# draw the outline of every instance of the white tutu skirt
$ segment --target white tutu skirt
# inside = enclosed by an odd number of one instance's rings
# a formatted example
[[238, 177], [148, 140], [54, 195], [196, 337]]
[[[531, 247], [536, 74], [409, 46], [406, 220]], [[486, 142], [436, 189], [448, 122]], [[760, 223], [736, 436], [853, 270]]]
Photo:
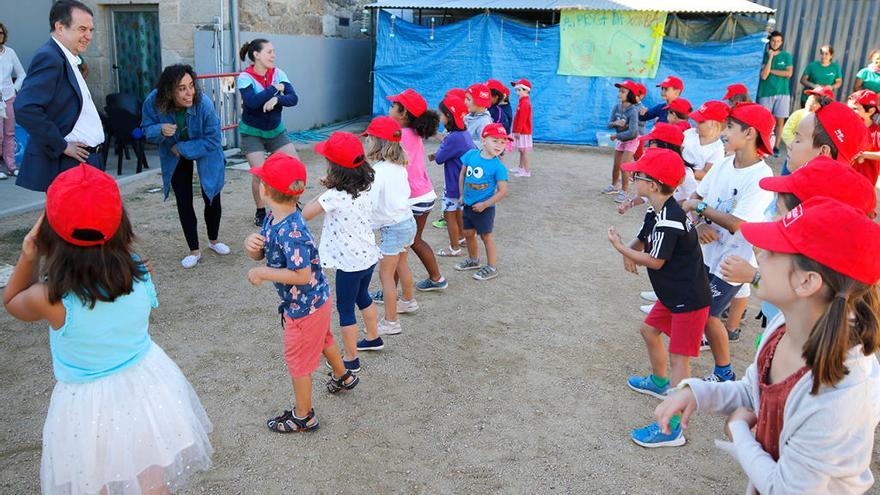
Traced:
[[164, 486], [173, 491], [181, 486], [192, 473], [210, 468], [213, 449], [208, 438], [212, 425], [195, 392], [178, 367], [154, 342], [147, 355], [138, 363], [117, 373], [86, 383], [57, 383], [54, 387], [44, 428], [41, 473], [42, 493], [47, 494], [92, 494], [121, 495], [140, 494]]

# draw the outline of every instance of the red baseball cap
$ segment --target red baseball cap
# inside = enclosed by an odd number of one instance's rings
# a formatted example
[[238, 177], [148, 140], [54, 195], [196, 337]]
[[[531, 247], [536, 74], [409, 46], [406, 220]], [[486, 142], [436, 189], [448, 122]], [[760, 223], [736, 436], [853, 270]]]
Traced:
[[[305, 166], [298, 158], [292, 157], [282, 152], [275, 152], [269, 156], [267, 160], [260, 166], [252, 168], [248, 172], [258, 177], [266, 184], [282, 194], [291, 195], [298, 195], [303, 193], [307, 178], [307, 174]], [[302, 181], [303, 187], [299, 189], [293, 189], [291, 186], [298, 181]]]
[[[83, 162], [77, 166], [60, 173], [49, 186], [46, 195], [46, 220], [54, 231], [65, 241], [71, 244], [85, 247], [101, 245], [107, 242], [116, 233], [121, 221], [123, 209], [119, 188], [111, 176], [100, 170]], [[101, 234], [98, 239], [93, 233]]]
[[855, 111], [843, 103], [834, 101], [818, 109], [815, 113], [816, 117], [838, 150], [837, 160], [848, 165], [858, 153], [866, 149], [868, 131], [862, 120]]
[[783, 176], [766, 177], [760, 180], [759, 185], [762, 189], [779, 193], [791, 193], [803, 202], [814, 197], [823, 196], [832, 198], [854, 207], [870, 217], [874, 218], [876, 207], [876, 196], [874, 186], [860, 173], [850, 166], [845, 165], [827, 156], [820, 156], [815, 158], [789, 175]]
[[866, 284], [874, 284], [880, 281], [880, 256], [876, 256], [880, 248], [880, 226], [858, 210], [835, 199], [824, 197], [816, 197], [807, 200], [793, 209], [782, 219], [776, 222], [744, 223], [740, 228], [746, 240], [756, 247], [770, 251], [789, 254], [800, 254], [846, 276]]
[[385, 98], [390, 101], [399, 103], [409, 112], [417, 118], [423, 114], [428, 108], [427, 103], [423, 97], [413, 89], [409, 88], [404, 91], [396, 95], [388, 96]]
[[803, 93], [810, 95], [815, 95], [829, 98], [833, 100], [835, 97], [833, 90], [829, 87], [825, 86], [819, 86], [807, 90]]
[[516, 81], [513, 81], [510, 83], [512, 87], [520, 86], [524, 86], [530, 90], [532, 89], [532, 85], [531, 84], [527, 79], [522, 78]]
[[637, 82], [635, 83], [638, 89], [637, 96], [643, 96], [647, 95], [647, 88], [644, 84]]
[[453, 95], [447, 95], [442, 101], [442, 103], [449, 111], [453, 116], [456, 126], [460, 129], [465, 129], [464, 117], [468, 112], [466, 105], [463, 99]]
[[489, 79], [486, 83], [487, 87], [491, 90], [495, 90], [499, 92], [504, 95], [509, 95], [511, 90], [507, 87], [497, 79]]
[[755, 128], [761, 138], [761, 143], [762, 147], [758, 149], [758, 152], [766, 155], [773, 155], [773, 150], [771, 143], [771, 136], [775, 126], [775, 119], [771, 112], [761, 105], [754, 103], [740, 103], [729, 109], [731, 118], [735, 119], [751, 127]]
[[696, 110], [689, 114], [690, 118], [699, 123], [707, 121], [711, 121], [724, 122], [728, 116], [730, 111], [730, 107], [726, 103], [715, 100], [711, 100], [704, 103]]
[[748, 95], [748, 88], [743, 84], [737, 83], [728, 86], [725, 94], [722, 100], [728, 100], [734, 96], [744, 94]]
[[692, 106], [690, 102], [686, 99], [679, 97], [668, 103], [664, 108], [666, 110], [670, 110], [676, 112], [685, 114], [689, 114], [692, 110]]
[[614, 86], [618, 88], [623, 88], [627, 89], [633, 93], [634, 95], [638, 95], [640, 90], [637, 83], [630, 80], [626, 80], [621, 83], [615, 83]]
[[680, 90], [678, 91], [683, 91], [684, 87], [682, 80], [674, 76], [668, 76], [662, 81], [655, 86], [665, 88], [671, 87]]
[[848, 99], [852, 99], [858, 104], [870, 107], [878, 107], [878, 95], [873, 91], [865, 89], [862, 89], [851, 94]]
[[638, 161], [625, 163], [621, 165], [621, 169], [630, 172], [642, 172], [661, 183], [676, 188], [685, 176], [685, 170], [683, 161], [680, 155], [672, 150], [660, 148], [646, 148], [642, 156]]
[[650, 140], [661, 141], [678, 146], [681, 146], [684, 138], [682, 129], [677, 125], [660, 122], [657, 122], [649, 134], [644, 135], [639, 138], [642, 141], [646, 141]]
[[464, 100], [466, 94], [464, 89], [458, 88], [452, 88], [446, 92], [445, 97], [449, 96], [451, 95], [456, 96], [463, 100]]
[[470, 95], [475, 105], [480, 107], [487, 108], [491, 106], [491, 93], [489, 87], [481, 83], [477, 83], [470, 86], [466, 89], [466, 94]]
[[331, 135], [328, 140], [317, 143], [314, 147], [315, 152], [323, 156], [333, 163], [346, 168], [357, 168], [365, 162], [364, 149], [358, 137], [351, 133], [339, 131], [335, 131]]
[[502, 124], [498, 123], [492, 123], [485, 126], [482, 131], [481, 137], [484, 138], [489, 137], [506, 139], [511, 141], [514, 139], [507, 134], [506, 130]]
[[402, 131], [401, 127], [396, 120], [388, 116], [378, 116], [372, 120], [361, 136], [371, 135], [384, 140], [396, 142], [401, 141]]

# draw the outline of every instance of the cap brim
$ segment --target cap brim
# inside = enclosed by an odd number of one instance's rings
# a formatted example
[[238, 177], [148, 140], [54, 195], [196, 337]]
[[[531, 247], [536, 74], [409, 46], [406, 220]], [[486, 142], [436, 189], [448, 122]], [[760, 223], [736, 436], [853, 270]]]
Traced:
[[695, 111], [688, 114], [689, 118], [699, 123], [710, 120], [698, 112], [696, 111]]
[[631, 162], [627, 162], [620, 165], [621, 169], [628, 172], [642, 171], [638, 164], [638, 161], [635, 161]]
[[775, 222], [747, 222], [742, 224], [740, 228], [743, 235], [746, 240], [755, 247], [769, 251], [790, 254], [800, 253], [789, 240], [784, 235], [781, 221]]
[[727, 92], [722, 99], [724, 100], [728, 100], [732, 98], [732, 97], [736, 95], [731, 93], [732, 92]]
[[790, 179], [791, 175], [785, 176], [775, 176], [762, 178], [759, 182], [759, 187], [763, 190], [780, 193], [792, 193], [792, 180]]
[[325, 150], [326, 152], [326, 142], [320, 142], [316, 144], [315, 144], [313, 148], [314, 151], [319, 154], [325, 157], [326, 157]]

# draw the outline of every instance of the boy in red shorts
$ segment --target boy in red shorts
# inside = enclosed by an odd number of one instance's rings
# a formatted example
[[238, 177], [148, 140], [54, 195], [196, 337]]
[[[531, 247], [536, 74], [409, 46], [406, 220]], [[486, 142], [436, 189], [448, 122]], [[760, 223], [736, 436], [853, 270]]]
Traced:
[[[613, 227], [608, 230], [609, 241], [623, 256], [625, 270], [637, 274], [637, 265], [645, 266], [658, 300], [646, 318], [640, 331], [647, 347], [653, 373], [646, 376], [631, 376], [626, 383], [637, 392], [664, 399], [668, 390], [690, 375], [690, 358], [699, 356], [701, 338], [708, 317], [711, 297], [708, 279], [697, 234], [687, 215], [673, 197], [673, 192], [685, 176], [684, 164], [679, 154], [667, 149], [648, 148], [641, 160], [621, 165], [622, 170], [631, 172], [637, 195], [648, 198], [650, 205], [638, 236], [626, 247]], [[678, 446], [686, 443], [679, 424], [674, 424], [670, 434], [664, 434], [654, 422], [646, 427], [633, 430], [631, 437], [635, 443], [645, 447]], [[669, 358], [661, 338], [663, 333], [669, 337]], [[667, 374], [667, 361], [670, 361], [670, 372]]]

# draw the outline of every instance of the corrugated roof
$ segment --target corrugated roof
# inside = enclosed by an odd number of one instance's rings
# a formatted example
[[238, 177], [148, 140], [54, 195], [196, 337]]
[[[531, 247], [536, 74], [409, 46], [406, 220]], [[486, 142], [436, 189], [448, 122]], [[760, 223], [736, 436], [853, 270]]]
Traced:
[[565, 9], [594, 10], [660, 11], [686, 13], [733, 13], [772, 14], [775, 10], [746, 0], [618, 0], [459, 0], [385, 0], [366, 5], [370, 8], [438, 9], [501, 10], [561, 10]]

